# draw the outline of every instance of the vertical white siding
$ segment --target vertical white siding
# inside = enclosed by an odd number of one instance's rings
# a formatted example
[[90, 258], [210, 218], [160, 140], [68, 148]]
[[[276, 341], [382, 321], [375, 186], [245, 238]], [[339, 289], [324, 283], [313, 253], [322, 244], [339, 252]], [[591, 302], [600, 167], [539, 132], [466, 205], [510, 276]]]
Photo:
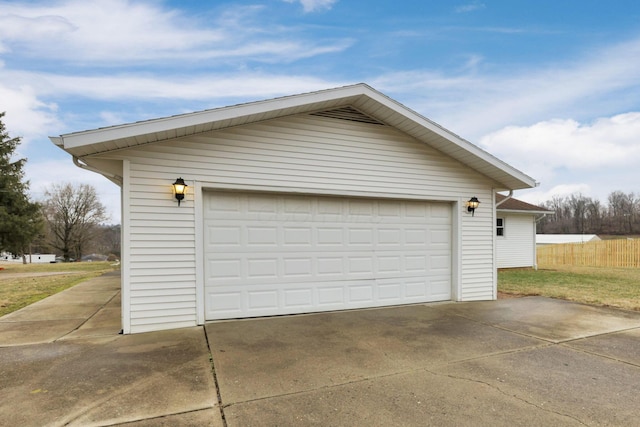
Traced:
[[[453, 275], [459, 282], [460, 292], [455, 293], [459, 300], [492, 299], [494, 294], [493, 211], [491, 207], [493, 182], [428, 146], [390, 127], [303, 115], [248, 125], [124, 150], [108, 156], [130, 160], [129, 206], [122, 219], [129, 223], [131, 332], [196, 325], [197, 321], [196, 292], [196, 254], [201, 252], [196, 246], [197, 225], [194, 198], [202, 195], [193, 188], [240, 188], [254, 191], [258, 190], [415, 199], [436, 201], [457, 202], [461, 209], [459, 222], [462, 226], [452, 234], [460, 239], [453, 247], [459, 249], [460, 271]], [[189, 185], [186, 198], [179, 208], [171, 192], [171, 183], [180, 175]], [[466, 211], [464, 202], [474, 195], [483, 203], [472, 218]]]
[[497, 268], [535, 267], [535, 219], [534, 215], [520, 214], [497, 213], [497, 217], [504, 218], [504, 236], [496, 236], [497, 256]]

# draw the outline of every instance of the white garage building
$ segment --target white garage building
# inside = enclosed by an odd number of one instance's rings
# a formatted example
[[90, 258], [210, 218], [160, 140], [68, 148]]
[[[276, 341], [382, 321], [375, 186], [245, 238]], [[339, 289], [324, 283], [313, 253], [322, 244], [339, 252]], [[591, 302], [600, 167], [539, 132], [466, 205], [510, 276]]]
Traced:
[[[339, 88], [52, 137], [52, 141], [73, 156], [76, 164], [104, 175], [122, 188], [122, 321], [124, 334], [198, 325], [210, 320], [338, 310], [448, 300], [463, 301], [496, 299], [495, 192], [535, 187], [535, 180], [363, 83]], [[187, 185], [184, 199], [177, 202], [172, 184], [182, 177]], [[475, 196], [481, 204], [471, 213], [467, 202]]]

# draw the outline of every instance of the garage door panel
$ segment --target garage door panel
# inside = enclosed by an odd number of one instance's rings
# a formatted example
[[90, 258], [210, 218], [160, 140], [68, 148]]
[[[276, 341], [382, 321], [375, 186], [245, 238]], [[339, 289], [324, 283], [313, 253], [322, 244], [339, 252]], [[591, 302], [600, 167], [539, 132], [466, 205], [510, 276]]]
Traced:
[[374, 271], [374, 265], [373, 260], [371, 256], [349, 256], [347, 259], [348, 270], [347, 268], [346, 274], [351, 275], [371, 275]]
[[283, 291], [284, 302], [284, 306], [293, 309], [304, 309], [309, 308], [314, 306], [313, 291], [307, 288], [295, 288], [293, 289], [288, 289]]
[[[409, 277], [410, 278], [375, 279], [328, 282], [310, 282], [304, 287], [294, 283], [287, 284], [283, 283], [257, 286], [250, 290], [240, 290], [236, 287], [220, 288], [208, 293], [209, 314], [215, 313], [216, 319], [221, 319], [289, 314], [383, 306], [436, 301], [449, 298], [448, 288], [449, 284], [448, 279], [431, 282], [422, 277]], [[432, 289], [435, 284], [438, 288]]]
[[450, 258], [448, 254], [438, 255], [428, 255], [418, 252], [384, 252], [365, 254], [356, 251], [338, 253], [328, 257], [318, 257], [311, 254], [304, 256], [304, 252], [290, 252], [268, 257], [261, 253], [246, 254], [241, 259], [229, 254], [220, 255], [207, 261], [208, 279], [208, 288], [241, 282], [250, 283], [268, 283], [273, 282], [290, 283], [329, 280], [347, 280], [351, 277], [363, 279], [424, 276], [428, 271], [432, 274], [450, 274]]
[[404, 231], [404, 245], [414, 247], [418, 246], [421, 247], [426, 247], [428, 242], [428, 232], [430, 231], [423, 228], [406, 228]]
[[451, 208], [449, 204], [432, 204], [424, 202], [274, 195], [243, 193], [206, 193], [205, 210], [205, 315], [207, 319], [233, 318], [369, 307], [450, 299], [451, 255]]
[[330, 256], [326, 257], [318, 256], [316, 261], [317, 263], [317, 277], [330, 277], [341, 276], [345, 270], [344, 265], [344, 257]]
[[448, 277], [442, 277], [438, 278], [434, 277], [430, 281], [431, 296], [433, 300], [436, 300], [446, 298], [450, 298], [450, 281]]
[[433, 255], [429, 257], [429, 270], [432, 276], [439, 274], [448, 274], [450, 270], [450, 265], [451, 263], [449, 255]]
[[312, 257], [298, 258], [287, 258], [289, 257], [283, 259], [283, 272], [284, 276], [288, 277], [303, 278], [312, 278], [314, 271], [314, 265]]
[[449, 243], [451, 238], [450, 235], [450, 230], [438, 228], [439, 229], [433, 229], [429, 230], [430, 236], [430, 245], [443, 245], [447, 248], [449, 247]]
[[313, 243], [313, 229], [309, 226], [297, 226], [295, 227], [283, 227], [283, 240], [282, 244], [285, 246], [312, 247]]

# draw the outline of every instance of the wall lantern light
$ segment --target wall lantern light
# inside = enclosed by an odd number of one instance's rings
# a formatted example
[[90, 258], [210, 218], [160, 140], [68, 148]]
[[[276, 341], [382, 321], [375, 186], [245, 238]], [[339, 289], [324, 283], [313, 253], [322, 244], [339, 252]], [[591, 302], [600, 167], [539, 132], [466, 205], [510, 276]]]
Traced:
[[180, 177], [172, 184], [174, 189], [175, 197], [178, 201], [178, 206], [180, 206], [180, 202], [184, 199], [187, 185], [186, 185], [184, 180]]
[[467, 203], [467, 211], [470, 212], [471, 212], [472, 216], [474, 216], [475, 210], [479, 206], [480, 202], [477, 197], [473, 196]]

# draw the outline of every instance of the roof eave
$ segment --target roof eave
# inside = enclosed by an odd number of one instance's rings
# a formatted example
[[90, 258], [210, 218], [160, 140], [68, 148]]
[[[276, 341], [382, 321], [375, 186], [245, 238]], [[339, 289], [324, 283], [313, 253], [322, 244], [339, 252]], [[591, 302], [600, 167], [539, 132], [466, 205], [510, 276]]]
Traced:
[[542, 210], [538, 211], [532, 210], [521, 210], [503, 209], [497, 208], [496, 211], [499, 212], [511, 213], [524, 214], [542, 214], [547, 215], [555, 213], [552, 211], [546, 211]]
[[[244, 117], [254, 116], [273, 111], [284, 111], [280, 116], [285, 116], [288, 109], [308, 105], [311, 111], [313, 105], [330, 100], [346, 99], [355, 96], [365, 94], [367, 85], [362, 84], [350, 86], [260, 101], [183, 114], [167, 117], [84, 131], [61, 135], [59, 139], [63, 142], [65, 149], [69, 149], [122, 139], [186, 128], [210, 122], [217, 122]], [[341, 96], [335, 96], [336, 92], [341, 92]]]
[[296, 114], [314, 111], [327, 105], [351, 105], [376, 118], [430, 145], [493, 180], [500, 191], [533, 188], [538, 185], [534, 179], [505, 163], [482, 149], [363, 83], [354, 85], [220, 108], [127, 124], [51, 137], [52, 142], [74, 156], [80, 157], [199, 133], [195, 130], [205, 124], [218, 124], [213, 130]]

